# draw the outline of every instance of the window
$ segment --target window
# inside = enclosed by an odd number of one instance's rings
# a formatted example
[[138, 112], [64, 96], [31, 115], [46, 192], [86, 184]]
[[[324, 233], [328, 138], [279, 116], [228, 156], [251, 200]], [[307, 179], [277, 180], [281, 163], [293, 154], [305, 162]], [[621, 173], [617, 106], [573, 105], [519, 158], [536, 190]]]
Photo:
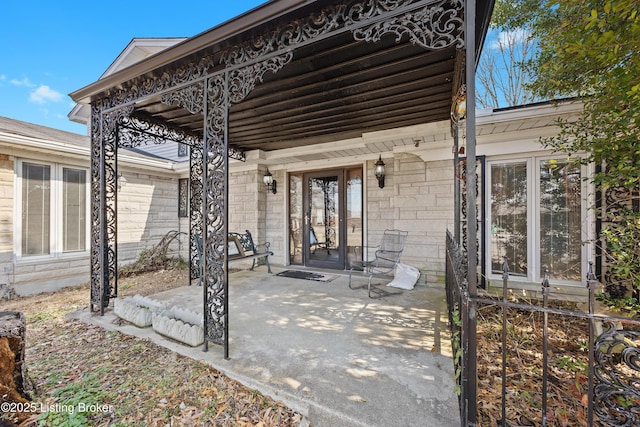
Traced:
[[86, 218], [87, 201], [86, 192], [86, 172], [83, 170], [67, 168], [63, 168], [63, 189], [62, 220], [64, 225], [63, 230], [63, 252], [84, 251], [86, 243], [86, 231], [87, 227]]
[[50, 254], [50, 195], [51, 191], [50, 184], [50, 167], [46, 165], [42, 165], [27, 163], [22, 163], [22, 256]]
[[489, 166], [489, 189], [490, 199], [489, 214], [490, 232], [488, 237], [490, 267], [492, 274], [500, 274], [504, 256], [508, 259], [511, 275], [539, 282], [547, 269], [551, 279], [566, 282], [580, 281], [582, 276], [583, 238], [583, 184], [581, 167], [561, 160], [545, 158], [533, 158], [524, 160], [504, 161], [492, 161]]
[[542, 278], [547, 267], [554, 278], [577, 281], [581, 280], [581, 257], [582, 241], [581, 236], [582, 214], [581, 175], [579, 166], [549, 160], [539, 161], [540, 184], [539, 213], [540, 226], [539, 231], [540, 274]]
[[515, 275], [526, 276], [528, 271], [527, 258], [527, 209], [528, 205], [527, 192], [527, 165], [524, 161], [515, 163], [504, 163], [491, 165], [491, 251], [491, 271], [499, 274], [505, 255], [509, 262], [511, 272]]
[[23, 161], [19, 167], [20, 189], [19, 193], [21, 210], [21, 222], [17, 225], [21, 230], [17, 233], [20, 237], [21, 257], [50, 255], [64, 253], [85, 251], [87, 246], [87, 207], [88, 198], [87, 173], [86, 169]]

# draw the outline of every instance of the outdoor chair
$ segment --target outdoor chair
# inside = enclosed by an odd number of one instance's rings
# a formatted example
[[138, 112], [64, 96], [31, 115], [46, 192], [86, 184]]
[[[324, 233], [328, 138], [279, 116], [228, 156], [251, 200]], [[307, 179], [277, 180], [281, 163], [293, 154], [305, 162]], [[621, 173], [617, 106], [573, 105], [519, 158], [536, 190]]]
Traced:
[[[364, 288], [352, 286], [352, 275], [355, 270], [361, 270], [363, 274], [368, 276], [368, 297], [374, 298], [373, 293], [380, 297], [400, 293], [398, 292], [391, 292], [372, 286], [372, 281], [374, 277], [387, 276], [392, 276], [403, 252], [406, 241], [408, 235], [408, 231], [394, 230], [385, 230], [379, 245], [372, 247], [362, 246], [362, 254], [358, 254], [358, 247], [354, 248], [356, 261], [352, 262], [349, 277], [349, 288], [353, 289]], [[373, 259], [368, 260], [368, 253], [375, 248]]]

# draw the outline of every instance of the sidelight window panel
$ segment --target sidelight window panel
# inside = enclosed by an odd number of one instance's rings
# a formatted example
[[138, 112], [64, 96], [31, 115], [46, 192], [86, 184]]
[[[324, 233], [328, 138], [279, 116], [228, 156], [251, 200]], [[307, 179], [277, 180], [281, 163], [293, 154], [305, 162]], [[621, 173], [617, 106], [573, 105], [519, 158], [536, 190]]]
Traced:
[[22, 163], [22, 252], [22, 256], [45, 255], [50, 253], [51, 201], [51, 173], [50, 166], [30, 163]]
[[491, 271], [500, 274], [505, 255], [508, 260], [511, 273], [516, 275], [526, 276], [528, 272], [527, 241], [527, 206], [528, 202], [527, 181], [527, 163], [523, 162], [494, 164], [491, 167], [491, 257]]
[[581, 251], [582, 247], [581, 236], [582, 217], [581, 206], [581, 186], [582, 180], [579, 166], [551, 160], [540, 161], [540, 229], [539, 233], [540, 241], [540, 274], [542, 278], [547, 268], [551, 276], [558, 279], [579, 281], [581, 277]]
[[77, 169], [63, 168], [63, 202], [62, 206], [63, 210], [62, 216], [63, 228], [63, 252], [84, 251], [86, 244], [86, 232], [87, 228], [86, 217], [86, 208], [87, 204], [86, 195], [86, 171]]

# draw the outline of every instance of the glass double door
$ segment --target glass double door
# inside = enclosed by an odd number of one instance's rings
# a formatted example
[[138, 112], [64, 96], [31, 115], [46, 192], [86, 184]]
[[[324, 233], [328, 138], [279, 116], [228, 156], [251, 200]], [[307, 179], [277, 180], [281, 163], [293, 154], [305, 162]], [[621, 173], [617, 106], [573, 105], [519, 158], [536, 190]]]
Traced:
[[289, 223], [290, 227], [290, 263], [312, 267], [335, 269], [347, 269], [354, 246], [360, 246], [362, 241], [362, 167], [291, 174], [290, 179]]

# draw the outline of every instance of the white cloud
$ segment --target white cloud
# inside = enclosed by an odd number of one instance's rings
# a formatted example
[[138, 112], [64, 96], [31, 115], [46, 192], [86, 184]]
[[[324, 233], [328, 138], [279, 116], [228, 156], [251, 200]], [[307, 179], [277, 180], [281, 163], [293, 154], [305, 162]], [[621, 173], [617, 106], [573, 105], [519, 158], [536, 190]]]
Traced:
[[531, 37], [531, 32], [527, 30], [521, 29], [517, 29], [517, 30], [501, 32], [497, 34], [496, 39], [490, 43], [489, 48], [495, 50], [500, 49], [501, 46], [504, 47], [517, 44], [522, 43]]
[[30, 97], [29, 96], [30, 101], [39, 104], [43, 104], [49, 102], [57, 102], [63, 99], [63, 95], [61, 93], [54, 90], [45, 85], [40, 85], [35, 91], [31, 92]]
[[16, 86], [35, 87], [35, 85], [30, 82], [28, 78], [27, 79], [26, 77], [21, 80], [18, 80], [14, 79], [10, 80], [10, 83]]

